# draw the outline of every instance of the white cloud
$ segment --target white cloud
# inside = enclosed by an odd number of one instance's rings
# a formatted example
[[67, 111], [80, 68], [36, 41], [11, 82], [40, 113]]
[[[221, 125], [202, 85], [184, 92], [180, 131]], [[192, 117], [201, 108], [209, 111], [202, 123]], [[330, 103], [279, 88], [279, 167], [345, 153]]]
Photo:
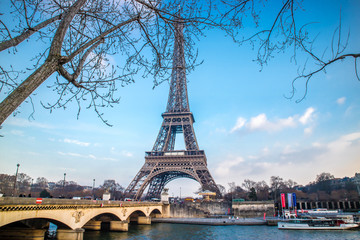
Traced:
[[59, 150], [58, 154], [62, 156], [67, 156], [76, 158], [87, 159], [97, 160], [104, 161], [118, 161], [117, 159], [106, 157], [99, 158], [92, 154], [82, 154], [70, 152], [60, 152]]
[[102, 158], [101, 160], [108, 161], [118, 161], [118, 160], [113, 158], [109, 158], [105, 157], [106, 158]]
[[79, 157], [82, 158], [89, 158], [89, 156], [87, 155], [82, 155], [77, 153], [67, 152], [69, 153], [59, 152], [57, 153], [63, 156]]
[[11, 126], [28, 127], [33, 127], [47, 129], [53, 129], [54, 127], [50, 125], [37, 122], [32, 122], [26, 119], [21, 118], [17, 118], [13, 117], [6, 120], [6, 124], [13, 125]]
[[[276, 118], [272, 120], [268, 119], [265, 113], [263, 113], [251, 118], [248, 122], [245, 118], [239, 117], [238, 118], [235, 126], [231, 129], [230, 133], [243, 129], [243, 128], [249, 131], [264, 131], [271, 132], [280, 131], [286, 128], [290, 128], [297, 127], [301, 123], [302, 125], [306, 125], [313, 121], [315, 109], [311, 107], [309, 107], [302, 116], [296, 115], [285, 118]], [[309, 127], [304, 130], [304, 134], [311, 134], [313, 129]]]
[[340, 138], [335, 141], [329, 143], [327, 146], [329, 150], [335, 152], [339, 152], [343, 151], [350, 146], [356, 142], [360, 142], [360, 132], [356, 132], [354, 133], [348, 134], [340, 137]]
[[303, 124], [304, 125], [308, 123], [312, 120], [313, 114], [315, 111], [315, 109], [311, 107], [309, 108], [308, 108], [304, 114], [305, 115], [303, 115], [299, 118], [299, 122]]
[[342, 98], [338, 98], [336, 102], [338, 103], [336, 104], [343, 105], [345, 103], [346, 99], [346, 97], [340, 97]]
[[124, 156], [127, 157], [133, 157], [133, 154], [130, 152], [124, 150], [120, 153]]
[[[262, 150], [257, 156], [251, 155], [244, 159], [237, 157], [243, 160], [237, 164], [235, 156], [233, 161], [226, 161], [219, 163], [214, 172], [215, 179], [222, 184], [230, 182], [236, 182], [239, 186], [244, 179], [250, 179], [256, 181], [264, 180], [268, 182], [271, 176], [279, 176], [285, 179], [291, 179], [301, 184], [305, 184], [315, 180], [316, 176], [322, 172], [329, 172], [336, 177], [353, 176], [360, 168], [360, 132], [354, 132], [340, 136], [333, 141], [320, 143], [321, 142], [314, 142], [308, 146], [303, 146], [303, 144], [290, 144], [278, 149], [271, 149], [264, 155]], [[227, 162], [231, 165], [226, 166]]]
[[[242, 121], [245, 126], [246, 129], [250, 131], [255, 131], [262, 130], [270, 132], [278, 131], [288, 127], [295, 127], [296, 125], [295, 119], [293, 117], [289, 117], [284, 119], [277, 119], [273, 121], [269, 121], [265, 113], [263, 113], [251, 118], [249, 122], [245, 124], [246, 120], [245, 119]], [[232, 130], [231, 132], [233, 132], [240, 129], [236, 125]], [[238, 120], [240, 119], [239, 117]]]
[[266, 129], [269, 124], [268, 120], [267, 119], [266, 114], [262, 113], [255, 117], [253, 117], [251, 118], [249, 123], [247, 127], [251, 130], [264, 129]]
[[116, 156], [129, 157], [133, 157], [133, 153], [130, 152], [125, 150], [119, 151], [114, 147], [110, 147], [112, 148], [110, 150], [112, 154]]
[[309, 127], [304, 129], [304, 134], [307, 135], [311, 135], [313, 131], [312, 127]]
[[11, 132], [10, 130], [11, 134], [18, 136], [24, 136], [24, 132], [19, 130], [11, 130]]
[[323, 144], [318, 142], [313, 142], [312, 145], [314, 148], [319, 148], [323, 147]]
[[242, 128], [245, 124], [246, 123], [246, 119], [245, 119], [241, 117], [240, 116], [237, 120], [237, 121], [234, 127], [232, 128], [231, 133]]
[[283, 150], [282, 154], [286, 155], [289, 154], [295, 153], [297, 151], [290, 145], [286, 145]]
[[91, 143], [84, 142], [78, 141], [80, 140], [68, 139], [67, 138], [63, 140], [65, 141], [63, 142], [68, 143], [75, 144], [77, 145], [84, 146], [88, 147], [90, 144]]
[[228, 175], [233, 167], [237, 166], [241, 163], [245, 161], [244, 160], [242, 157], [236, 157], [230, 160], [225, 160], [220, 162], [215, 170], [215, 173], [219, 176], [224, 177], [228, 176]]

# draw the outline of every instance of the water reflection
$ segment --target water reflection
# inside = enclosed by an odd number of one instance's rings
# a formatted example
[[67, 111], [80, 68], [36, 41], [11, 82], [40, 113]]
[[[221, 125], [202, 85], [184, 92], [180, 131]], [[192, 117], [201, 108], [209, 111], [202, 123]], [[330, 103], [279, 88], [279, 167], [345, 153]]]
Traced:
[[274, 239], [295, 240], [299, 239], [324, 240], [336, 240], [341, 239], [356, 240], [360, 239], [360, 231], [356, 230], [338, 231], [309, 231], [287, 230], [278, 230], [277, 227], [261, 226], [214, 226], [200, 225], [176, 224], [156, 223], [158, 224], [146, 225], [129, 225], [129, 232], [92, 232], [86, 231], [84, 237], [85, 240], [120, 240], [124, 239], [137, 240], [157, 239], [166, 240], [189, 240], [206, 240], [217, 239], [221, 240], [226, 239], [245, 239], [254, 240], [263, 239], [267, 240]]

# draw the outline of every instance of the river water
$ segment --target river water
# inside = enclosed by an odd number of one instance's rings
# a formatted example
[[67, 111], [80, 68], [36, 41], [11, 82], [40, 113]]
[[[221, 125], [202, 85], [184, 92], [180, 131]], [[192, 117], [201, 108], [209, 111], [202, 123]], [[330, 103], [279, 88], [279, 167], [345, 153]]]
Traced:
[[120, 240], [124, 239], [139, 240], [155, 239], [158, 240], [181, 240], [210, 240], [214, 239], [224, 240], [229, 239], [264, 240], [262, 239], [301, 240], [307, 239], [316, 240], [360, 240], [360, 230], [334, 230], [330, 231], [322, 230], [311, 231], [303, 230], [278, 230], [276, 226], [240, 226], [236, 225], [222, 226], [196, 225], [184, 224], [154, 223], [151, 225], [129, 225], [129, 232], [111, 232], [93, 231], [95, 232], [86, 231], [84, 235], [84, 240]]

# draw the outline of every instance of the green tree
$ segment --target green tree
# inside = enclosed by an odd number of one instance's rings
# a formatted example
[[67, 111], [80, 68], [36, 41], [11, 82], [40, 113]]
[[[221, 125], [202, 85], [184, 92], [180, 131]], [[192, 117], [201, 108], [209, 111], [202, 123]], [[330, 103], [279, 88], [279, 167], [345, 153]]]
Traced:
[[49, 192], [45, 189], [40, 192], [40, 197], [43, 198], [50, 198], [51, 196]]
[[257, 195], [256, 191], [254, 187], [253, 186], [250, 190], [250, 192], [248, 194], [249, 199], [252, 201], [257, 201]]

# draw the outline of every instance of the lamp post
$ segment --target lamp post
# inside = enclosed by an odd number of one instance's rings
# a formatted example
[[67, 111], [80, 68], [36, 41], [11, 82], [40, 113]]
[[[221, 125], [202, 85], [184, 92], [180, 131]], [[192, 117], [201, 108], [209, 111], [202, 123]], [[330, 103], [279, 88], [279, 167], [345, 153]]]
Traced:
[[35, 179], [31, 179], [30, 192], [29, 197], [31, 197], [32, 192], [33, 180]]
[[95, 179], [93, 179], [93, 183], [92, 194], [93, 199], [95, 199], [94, 193]]
[[65, 198], [65, 183], [66, 173], [64, 173], [63, 187], [63, 195]]
[[17, 164], [17, 168], [15, 176], [14, 185], [13, 196], [16, 196], [16, 185], [17, 181], [18, 171], [20, 164]]

